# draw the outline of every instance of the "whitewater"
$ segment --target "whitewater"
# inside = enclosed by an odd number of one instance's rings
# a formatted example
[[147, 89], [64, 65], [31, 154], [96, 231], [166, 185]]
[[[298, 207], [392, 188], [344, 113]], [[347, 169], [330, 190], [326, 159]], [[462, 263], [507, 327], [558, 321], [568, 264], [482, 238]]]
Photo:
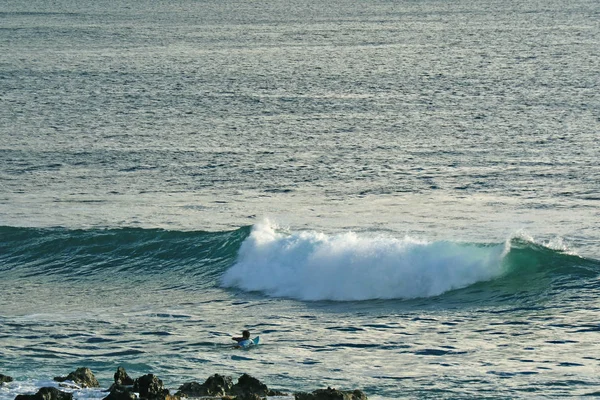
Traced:
[[[273, 389], [291, 393], [329, 387], [363, 390], [370, 399], [440, 399], [575, 398], [600, 394], [600, 357], [597, 352], [600, 315], [600, 177], [599, 2], [590, 0], [510, 1], [313, 1], [137, 1], [4, 0], [0, 6], [0, 373], [15, 379], [0, 387], [0, 400], [35, 391], [81, 366], [91, 368], [105, 390], [120, 365], [133, 377], [155, 373], [173, 393], [183, 382], [202, 381], [216, 373], [237, 377], [248, 372]], [[247, 351], [235, 350], [230, 339], [248, 328], [263, 344]], [[104, 399], [101, 389], [70, 389], [77, 400]]]
[[405, 299], [436, 296], [453, 289], [462, 288], [474, 283], [490, 279], [501, 274], [504, 245], [489, 247], [444, 242], [430, 243], [416, 241], [410, 238], [371, 237], [348, 233], [332, 236], [316, 232], [305, 232], [289, 235], [278, 233], [267, 223], [258, 225], [241, 247], [238, 262], [222, 276], [225, 286], [234, 286], [249, 291], [261, 291], [276, 297], [289, 297], [301, 300], [327, 300], [344, 301], [380, 299]]

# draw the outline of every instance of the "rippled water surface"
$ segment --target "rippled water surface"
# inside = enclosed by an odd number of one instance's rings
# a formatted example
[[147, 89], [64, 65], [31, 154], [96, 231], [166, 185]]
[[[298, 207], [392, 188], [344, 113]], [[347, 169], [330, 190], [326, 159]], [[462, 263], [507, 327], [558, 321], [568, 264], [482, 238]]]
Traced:
[[[0, 399], [12, 399], [80, 366], [90, 366], [106, 388], [119, 364], [133, 376], [154, 372], [172, 389], [189, 380], [202, 381], [214, 373], [253, 374], [273, 388], [292, 392], [330, 386], [362, 389], [372, 398], [555, 398], [600, 393], [598, 346], [600, 152], [597, 144], [600, 131], [600, 5], [595, 1], [352, 1], [87, 1], [3, 0], [0, 9], [0, 372], [15, 377], [15, 383], [0, 387]], [[230, 337], [246, 327], [262, 337], [264, 344], [245, 353], [230, 348]], [[99, 391], [81, 391], [78, 398], [103, 398]]]

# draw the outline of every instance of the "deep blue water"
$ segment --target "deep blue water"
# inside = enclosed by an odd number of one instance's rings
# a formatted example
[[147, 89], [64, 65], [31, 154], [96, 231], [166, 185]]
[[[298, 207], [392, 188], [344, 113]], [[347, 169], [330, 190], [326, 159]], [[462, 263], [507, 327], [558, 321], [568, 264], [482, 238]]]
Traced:
[[[247, 371], [274, 388], [292, 392], [330, 386], [363, 390], [372, 398], [563, 398], [599, 393], [597, 344], [599, 331], [600, 221], [600, 89], [600, 5], [594, 1], [371, 1], [147, 1], [4, 1], [0, 6], [0, 372], [16, 379], [0, 389], [0, 399], [13, 399], [81, 366], [91, 367], [105, 388], [120, 364], [133, 376], [154, 372], [173, 390], [187, 380], [202, 381], [215, 372], [237, 376]], [[264, 344], [245, 353], [232, 349], [230, 337], [246, 328], [261, 336]], [[77, 399], [104, 398], [100, 391], [76, 391]]]

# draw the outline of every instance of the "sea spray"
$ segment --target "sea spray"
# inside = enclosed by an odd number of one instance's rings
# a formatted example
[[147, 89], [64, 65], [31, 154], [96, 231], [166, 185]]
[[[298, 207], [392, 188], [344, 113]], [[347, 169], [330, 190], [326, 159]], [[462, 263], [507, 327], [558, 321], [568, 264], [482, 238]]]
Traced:
[[465, 287], [477, 282], [493, 279], [503, 273], [503, 258], [506, 252], [506, 244], [499, 244], [490, 246], [443, 241], [429, 242], [406, 237], [401, 239], [387, 236], [363, 234], [349, 232], [333, 235], [312, 231], [288, 233], [278, 231], [275, 226], [265, 222], [255, 226], [250, 235], [241, 245], [237, 262], [222, 276], [222, 284], [227, 287], [235, 287], [249, 291], [260, 291], [270, 296], [309, 300], [353, 301], [375, 299], [404, 299], [435, 296], [451, 290]]

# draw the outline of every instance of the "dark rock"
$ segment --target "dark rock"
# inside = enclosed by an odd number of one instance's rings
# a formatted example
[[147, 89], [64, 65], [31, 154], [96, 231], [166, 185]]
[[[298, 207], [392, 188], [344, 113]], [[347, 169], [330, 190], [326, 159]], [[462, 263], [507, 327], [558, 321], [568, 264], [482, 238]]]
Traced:
[[54, 380], [58, 382], [71, 381], [83, 387], [91, 388], [100, 387], [99, 383], [90, 369], [82, 367], [71, 373], [65, 377], [55, 377]]
[[126, 386], [115, 383], [114, 383], [107, 389], [102, 391], [105, 392], [122, 391], [128, 388], [132, 390], [132, 386]]
[[232, 389], [233, 393], [240, 397], [247, 395], [255, 394], [259, 396], [267, 396], [269, 392], [267, 385], [261, 382], [257, 379], [247, 374], [243, 374], [238, 380], [238, 383], [235, 384]]
[[114, 383], [109, 390], [111, 393], [102, 400], [134, 400], [138, 397], [134, 393], [132, 388]]
[[205, 389], [203, 385], [195, 381], [191, 382], [182, 384], [176, 393], [178, 395], [183, 395], [191, 397], [196, 397], [205, 396]]
[[225, 395], [230, 394], [233, 386], [233, 382], [231, 377], [217, 374], [214, 374], [205, 381], [203, 385], [206, 390], [206, 395], [211, 396], [221, 396]]
[[52, 387], [42, 387], [37, 393], [33, 395], [17, 395], [14, 400], [73, 400], [73, 394], [64, 392]]
[[114, 375], [114, 380], [116, 384], [121, 385], [132, 385], [134, 384], [134, 380], [128, 376], [127, 372], [126, 371], [123, 367], [119, 367]]
[[269, 389], [267, 396], [271, 397], [272, 396], [288, 396], [288, 394], [287, 393], [276, 390], [273, 390]]
[[360, 390], [356, 389], [353, 391], [352, 392], [352, 399], [355, 400], [368, 400], [368, 398], [366, 394]]
[[296, 393], [294, 396], [296, 400], [367, 400], [367, 396], [363, 392], [359, 390], [349, 391], [342, 391], [330, 388], [322, 389], [316, 390], [311, 393]]
[[237, 396], [236, 399], [237, 400], [263, 400], [263, 398], [257, 394], [253, 393], [244, 393], [242, 394]]
[[163, 382], [156, 376], [152, 374], [148, 374], [134, 380], [133, 388], [134, 392], [138, 392], [141, 399], [156, 400], [164, 400], [169, 394], [169, 390], [164, 388]]
[[0, 375], [0, 384], [5, 383], [12, 382], [13, 380], [13, 378], [12, 377], [1, 374]]
[[202, 384], [195, 382], [186, 383], [181, 386], [176, 394], [177, 395], [186, 395], [191, 397], [210, 396], [224, 396], [231, 393], [233, 385], [232, 378], [228, 376], [218, 375], [220, 374], [215, 374], [210, 377]]
[[202, 384], [195, 382], [186, 383], [180, 386], [176, 395], [195, 397], [211, 396], [216, 397], [236, 396], [236, 400], [253, 400], [263, 398], [267, 396], [284, 396], [287, 394], [277, 391], [269, 390], [267, 386], [252, 376], [245, 374], [240, 377], [234, 386], [231, 377], [215, 374], [210, 377]]

